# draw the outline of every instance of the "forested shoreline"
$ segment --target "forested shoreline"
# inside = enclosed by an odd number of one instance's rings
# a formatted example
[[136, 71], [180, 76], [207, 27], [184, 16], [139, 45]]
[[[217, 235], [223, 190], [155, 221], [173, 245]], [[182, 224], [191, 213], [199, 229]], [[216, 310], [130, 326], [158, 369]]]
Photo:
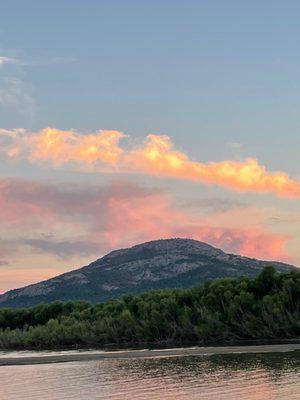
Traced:
[[211, 281], [194, 288], [153, 291], [136, 296], [128, 295], [120, 299], [98, 304], [92, 304], [83, 301], [55, 302], [24, 309], [0, 308], [0, 349], [23, 349], [27, 348], [48, 349], [67, 347], [102, 347], [108, 345], [125, 345], [147, 343], [193, 343], [197, 344], [214, 343], [231, 343], [244, 341], [297, 339], [300, 335], [300, 272], [295, 270], [288, 273], [280, 274], [271, 267], [267, 267], [254, 279], [243, 277], [232, 279], [228, 278]]

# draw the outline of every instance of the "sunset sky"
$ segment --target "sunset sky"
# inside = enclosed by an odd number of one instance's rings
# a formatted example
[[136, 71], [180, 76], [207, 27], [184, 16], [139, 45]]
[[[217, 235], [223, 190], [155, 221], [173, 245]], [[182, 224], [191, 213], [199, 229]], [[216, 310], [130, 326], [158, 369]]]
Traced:
[[173, 237], [187, 237], [205, 241], [226, 251], [263, 259], [280, 260], [300, 266], [300, 94], [299, 1], [178, 1], [54, 0], [47, 2], [12, 0], [1, 4], [0, 29], [0, 292], [42, 280], [87, 264], [111, 250], [154, 239]]

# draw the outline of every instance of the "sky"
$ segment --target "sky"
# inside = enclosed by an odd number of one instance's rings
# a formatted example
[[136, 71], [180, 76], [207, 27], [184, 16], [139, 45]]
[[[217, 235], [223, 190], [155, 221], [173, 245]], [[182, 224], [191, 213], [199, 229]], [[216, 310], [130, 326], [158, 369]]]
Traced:
[[205, 241], [226, 251], [256, 258], [285, 261], [300, 266], [300, 168], [299, 163], [300, 133], [299, 26], [300, 4], [296, 1], [210, 1], [194, 0], [134, 1], [54, 0], [47, 2], [12, 0], [1, 5], [0, 24], [0, 293], [54, 276], [89, 263], [112, 250], [150, 240], [171, 237], [187, 237]]

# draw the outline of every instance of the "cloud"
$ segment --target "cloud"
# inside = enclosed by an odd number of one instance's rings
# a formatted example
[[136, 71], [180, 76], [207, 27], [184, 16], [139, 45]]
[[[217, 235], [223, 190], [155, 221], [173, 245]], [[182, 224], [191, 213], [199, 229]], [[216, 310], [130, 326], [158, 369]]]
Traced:
[[250, 214], [255, 215], [250, 208], [228, 212], [226, 216], [219, 214], [211, 215], [207, 218], [202, 214], [191, 212], [184, 208], [175, 207], [172, 198], [164, 193], [153, 193], [143, 197], [137, 196], [131, 197], [115, 196], [109, 200], [105, 208], [106, 220], [96, 227], [93, 237], [101, 239], [106, 247], [112, 249], [131, 245], [138, 242], [151, 240], [159, 238], [180, 237], [191, 238], [207, 242], [226, 251], [264, 259], [274, 259], [288, 260], [289, 258], [285, 251], [285, 245], [289, 239], [286, 235], [274, 234], [265, 229], [261, 221], [257, 217], [253, 226], [246, 226], [242, 228], [231, 225], [232, 218], [239, 218], [239, 221], [243, 220], [244, 215]]
[[29, 67], [39, 67], [72, 63], [76, 60], [69, 57], [51, 57], [36, 59], [23, 59], [5, 56], [0, 56], [0, 69], [4, 71], [5, 75], [0, 76], [0, 106], [6, 109], [10, 109], [30, 119], [33, 119], [36, 113], [36, 102], [31, 92], [30, 87], [24, 79], [25, 69]]
[[195, 210], [205, 210], [209, 213], [225, 212], [228, 211], [249, 206], [249, 204], [245, 202], [240, 201], [236, 199], [232, 199], [212, 197], [205, 198], [200, 198], [187, 199], [178, 203], [183, 207], [192, 208]]
[[13, 57], [1, 56], [0, 57], [0, 66], [7, 64], [16, 65], [22, 67], [39, 67], [55, 65], [68, 64], [76, 62], [76, 59], [73, 57], [52, 57], [48, 55], [47, 57], [41, 57], [38, 59], [22, 59]]
[[24, 159], [34, 164], [46, 165], [58, 168], [68, 168], [78, 171], [94, 172], [139, 173], [153, 176], [187, 180], [206, 184], [215, 185], [242, 192], [271, 193], [283, 198], [300, 199], [300, 181], [290, 178], [286, 172], [270, 172], [255, 159], [249, 158], [243, 161], [235, 161], [229, 160], [218, 162], [204, 163], [192, 160], [184, 153], [175, 149], [169, 136], [149, 134], [143, 144], [127, 146], [121, 145], [120, 141], [126, 139], [131, 140], [120, 131], [97, 131], [93, 133], [83, 135], [75, 131], [60, 130], [52, 128], [47, 128], [37, 132], [29, 132], [22, 129], [10, 130], [0, 130], [0, 151], [10, 159]]
[[10, 109], [31, 119], [34, 117], [36, 109], [36, 103], [30, 92], [29, 86], [24, 79], [24, 67], [26, 63], [18, 58], [6, 56], [0, 56], [0, 69], [1, 73], [0, 80], [0, 104], [1, 108], [9, 110]]
[[243, 149], [243, 144], [242, 144], [238, 142], [230, 142], [228, 143], [229, 147], [230, 147], [235, 150], [239, 150]]
[[14, 58], [10, 57], [0, 56], [0, 66], [4, 65], [5, 64], [18, 64], [18, 60]]
[[9, 265], [9, 263], [8, 259], [11, 254], [12, 249], [8, 243], [0, 238], [0, 267], [5, 267]]
[[68, 56], [62, 57], [53, 57], [48, 55], [45, 57], [41, 57], [38, 59], [33, 59], [27, 60], [28, 59], [19, 60], [15, 60], [17, 64], [21, 65], [25, 67], [43, 67], [55, 65], [61, 65], [74, 63], [78, 60], [77, 59], [73, 57], [66, 57]]
[[99, 247], [96, 243], [83, 241], [58, 241], [48, 238], [41, 239], [24, 239], [20, 244], [29, 246], [38, 251], [42, 253], [50, 253], [55, 255], [60, 258], [64, 259], [75, 256], [79, 254], [82, 256], [89, 256], [99, 252]]
[[19, 78], [15, 77], [5, 77], [0, 79], [0, 106], [10, 108], [17, 110], [18, 112], [31, 118], [35, 115], [36, 106], [35, 101], [32, 96], [28, 92], [28, 90], [23, 80]]
[[[273, 233], [264, 228], [258, 211], [247, 207], [230, 210], [225, 213], [221, 212], [209, 216], [175, 205], [172, 196], [161, 190], [153, 189], [126, 182], [118, 182], [103, 187], [51, 184], [21, 180], [4, 179], [0, 181], [0, 215], [1, 223], [0, 234], [2, 241], [1, 247], [6, 249], [5, 258], [10, 249], [21, 254], [29, 248], [44, 254], [54, 254], [62, 258], [68, 259], [79, 254], [89, 256], [99, 255], [116, 248], [133, 245], [139, 242], [168, 237], [188, 237], [208, 242], [227, 251], [260, 258], [288, 260], [284, 247], [289, 238], [285, 235]], [[244, 228], [237, 227], [230, 221], [245, 220]], [[245, 215], [250, 221], [254, 220], [252, 225], [246, 222]]]
[[269, 225], [269, 218], [278, 213], [245, 205], [232, 205], [223, 209], [218, 206], [214, 209], [188, 207], [183, 204], [179, 205], [170, 194], [161, 189], [151, 188], [125, 181], [113, 182], [101, 187], [84, 184], [52, 183], [20, 179], [0, 179], [0, 259], [3, 264], [0, 270], [0, 291], [38, 281], [86, 264], [114, 249], [122, 248], [146, 241], [162, 238], [183, 237], [205, 241], [228, 252], [257, 258], [293, 262], [286, 251], [286, 246], [292, 236], [271, 231]]

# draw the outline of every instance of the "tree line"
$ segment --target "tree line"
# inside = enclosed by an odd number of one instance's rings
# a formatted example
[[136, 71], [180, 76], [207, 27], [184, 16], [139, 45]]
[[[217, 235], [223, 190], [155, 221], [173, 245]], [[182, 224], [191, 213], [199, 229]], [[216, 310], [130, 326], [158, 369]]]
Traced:
[[296, 338], [300, 336], [300, 272], [294, 270], [288, 273], [280, 274], [272, 267], [266, 267], [256, 278], [250, 279], [246, 277], [217, 279], [194, 288], [153, 291], [136, 296], [127, 295], [120, 299], [98, 304], [92, 304], [84, 301], [54, 302], [24, 309], [0, 308], [0, 348], [53, 348], [74, 346], [78, 347], [83, 346], [97, 347], [112, 344], [120, 345], [146, 343], [226, 343], [247, 340], [263, 340]]

